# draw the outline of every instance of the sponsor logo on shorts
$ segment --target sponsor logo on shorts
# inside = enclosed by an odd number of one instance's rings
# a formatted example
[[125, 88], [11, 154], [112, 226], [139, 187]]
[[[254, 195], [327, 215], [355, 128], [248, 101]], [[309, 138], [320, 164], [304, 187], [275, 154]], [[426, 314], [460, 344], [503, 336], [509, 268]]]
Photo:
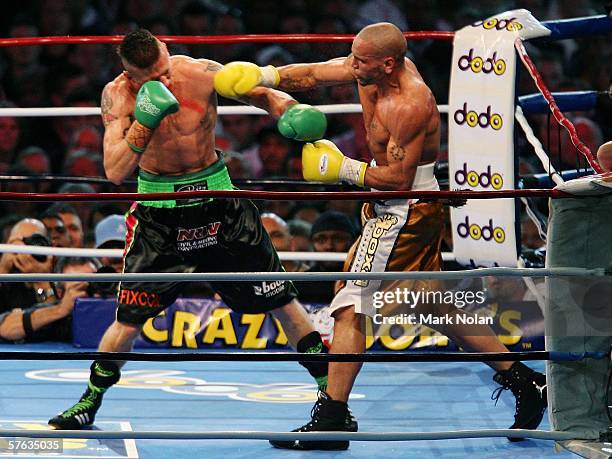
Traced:
[[176, 185], [174, 186], [175, 190], [175, 192], [187, 192], [200, 191], [204, 191], [208, 189], [206, 180], [205, 181], [200, 183], [186, 184], [182, 184]]
[[161, 306], [161, 300], [158, 294], [148, 292], [133, 290], [121, 290], [119, 294], [119, 304], [130, 305], [134, 305], [144, 307], [151, 307], [153, 308]]
[[217, 221], [206, 225], [194, 228], [179, 228], [177, 235], [177, 247], [179, 251], [188, 251], [200, 249], [215, 245], [218, 243], [217, 235], [222, 222]]
[[485, 59], [482, 57], [474, 55], [474, 48], [471, 48], [467, 54], [461, 56], [458, 61], [458, 67], [463, 71], [467, 71], [468, 69], [475, 73], [481, 73], [488, 74], [492, 72], [497, 75], [501, 75], [505, 73], [506, 67], [506, 63], [504, 59], [497, 59], [497, 51], [493, 52], [492, 56]]
[[467, 183], [470, 187], [474, 188], [480, 185], [483, 188], [491, 187], [495, 190], [500, 190], [503, 186], [503, 178], [498, 172], [492, 173], [491, 167], [489, 164], [485, 171], [480, 173], [477, 171], [472, 170], [468, 171], [467, 163], [465, 161], [462, 168], [456, 171], [454, 176], [455, 180], [458, 185], [464, 185]]
[[480, 126], [482, 128], [492, 127], [495, 130], [500, 130], [504, 124], [500, 114], [491, 112], [491, 107], [489, 104], [485, 111], [480, 113], [473, 110], [468, 110], [467, 103], [464, 103], [462, 108], [455, 111], [453, 118], [456, 124], [461, 125], [466, 123], [470, 127]]
[[512, 31], [517, 31], [523, 29], [523, 25], [520, 23], [514, 18], [504, 19], [492, 18], [485, 21], [481, 20], [476, 22], [472, 24], [472, 27], [482, 27], [487, 30], [491, 30], [494, 29], [499, 31], [503, 30]]
[[[371, 272], [374, 259], [378, 247], [380, 243], [380, 238], [390, 230], [392, 226], [396, 225], [400, 221], [396, 216], [385, 214], [384, 216], [378, 217], [373, 227], [371, 236], [367, 244], [364, 260], [360, 268], [359, 272]], [[355, 286], [365, 287], [369, 284], [369, 280], [358, 280], [354, 282]]]
[[286, 287], [286, 282], [279, 280], [271, 282], [264, 281], [259, 285], [253, 285], [254, 290], [254, 294], [258, 296], [263, 296], [266, 298], [272, 297], [284, 291]]
[[493, 240], [497, 243], [501, 244], [505, 241], [506, 235], [504, 229], [499, 226], [494, 226], [492, 219], [489, 219], [487, 225], [481, 226], [475, 223], [470, 223], [469, 217], [465, 216], [465, 222], [460, 223], [457, 227], [457, 232], [460, 237], [465, 238], [471, 238], [475, 240], [479, 240], [481, 239], [487, 242]]

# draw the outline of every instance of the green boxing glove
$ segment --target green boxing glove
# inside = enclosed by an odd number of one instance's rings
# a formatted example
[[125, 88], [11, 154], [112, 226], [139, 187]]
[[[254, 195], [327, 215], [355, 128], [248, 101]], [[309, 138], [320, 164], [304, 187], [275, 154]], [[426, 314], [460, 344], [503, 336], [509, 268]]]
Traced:
[[289, 107], [278, 120], [277, 125], [279, 132], [285, 137], [296, 140], [309, 142], [323, 138], [326, 130], [327, 125], [326, 116], [319, 110], [312, 106], [305, 104], [296, 104]]
[[134, 115], [137, 121], [144, 126], [150, 129], [156, 129], [164, 117], [179, 110], [179, 103], [175, 97], [165, 85], [158, 81], [148, 81], [142, 85], [137, 95], [135, 104]]

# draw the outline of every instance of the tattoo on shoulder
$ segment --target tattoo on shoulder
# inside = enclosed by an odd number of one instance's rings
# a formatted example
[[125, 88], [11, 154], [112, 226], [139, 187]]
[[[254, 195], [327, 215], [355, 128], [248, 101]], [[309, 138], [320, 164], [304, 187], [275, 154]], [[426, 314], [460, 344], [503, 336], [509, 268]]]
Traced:
[[101, 106], [102, 118], [104, 126], [106, 126], [111, 122], [119, 118], [118, 117], [110, 113], [113, 105], [113, 102], [108, 90], [105, 88], [102, 94]]
[[394, 160], [399, 161], [403, 160], [405, 157], [405, 153], [404, 149], [400, 146], [398, 145], [394, 145], [391, 150], [391, 155]]
[[209, 61], [207, 65], [206, 71], [217, 71], [223, 68], [223, 66], [217, 62]]

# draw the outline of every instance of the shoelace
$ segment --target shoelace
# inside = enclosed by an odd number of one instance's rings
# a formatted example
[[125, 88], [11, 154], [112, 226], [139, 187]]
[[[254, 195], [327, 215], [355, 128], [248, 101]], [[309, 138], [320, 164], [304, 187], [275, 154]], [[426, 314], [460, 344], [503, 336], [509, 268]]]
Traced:
[[78, 402], [71, 408], [66, 411], [63, 415], [65, 417], [71, 416], [74, 414], [79, 414], [79, 412], [83, 410], [87, 410], [93, 406], [95, 402], [95, 393], [91, 392]]
[[504, 384], [494, 390], [491, 396], [491, 400], [495, 400], [495, 406], [497, 405], [499, 398], [500, 398], [503, 391], [506, 390], [510, 389], [510, 386]]

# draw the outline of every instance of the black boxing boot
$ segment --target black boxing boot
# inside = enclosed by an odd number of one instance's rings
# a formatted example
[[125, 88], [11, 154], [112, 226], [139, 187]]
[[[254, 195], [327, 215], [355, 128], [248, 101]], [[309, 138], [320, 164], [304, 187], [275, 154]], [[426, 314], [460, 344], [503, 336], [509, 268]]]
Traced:
[[[333, 400], [324, 392], [320, 390], [318, 399], [311, 411], [311, 421], [292, 432], [335, 431], [356, 432], [358, 429], [357, 421], [348, 407], [347, 403], [339, 401]], [[282, 449], [305, 450], [346, 450], [349, 446], [349, 441], [325, 441], [321, 440], [309, 441], [296, 440], [294, 441], [270, 441], [271, 446]]]
[[[493, 379], [502, 386], [494, 391], [491, 398], [497, 403], [502, 391], [510, 389], [516, 400], [515, 421], [509, 429], [536, 429], [542, 420], [545, 411], [547, 407], [547, 398], [546, 379], [545, 375], [535, 371], [520, 362], [515, 362], [510, 369], [497, 372]], [[523, 438], [513, 437], [508, 437], [509, 440], [515, 442], [523, 440]]]
[[96, 414], [101, 405], [103, 396], [107, 389], [120, 380], [120, 371], [118, 367], [114, 362], [108, 361], [94, 361], [91, 366], [91, 373], [89, 382], [86, 390], [77, 403], [67, 410], [59, 414], [48, 421], [48, 424], [56, 429], [65, 430], [79, 430], [83, 426], [92, 425], [95, 419]]

